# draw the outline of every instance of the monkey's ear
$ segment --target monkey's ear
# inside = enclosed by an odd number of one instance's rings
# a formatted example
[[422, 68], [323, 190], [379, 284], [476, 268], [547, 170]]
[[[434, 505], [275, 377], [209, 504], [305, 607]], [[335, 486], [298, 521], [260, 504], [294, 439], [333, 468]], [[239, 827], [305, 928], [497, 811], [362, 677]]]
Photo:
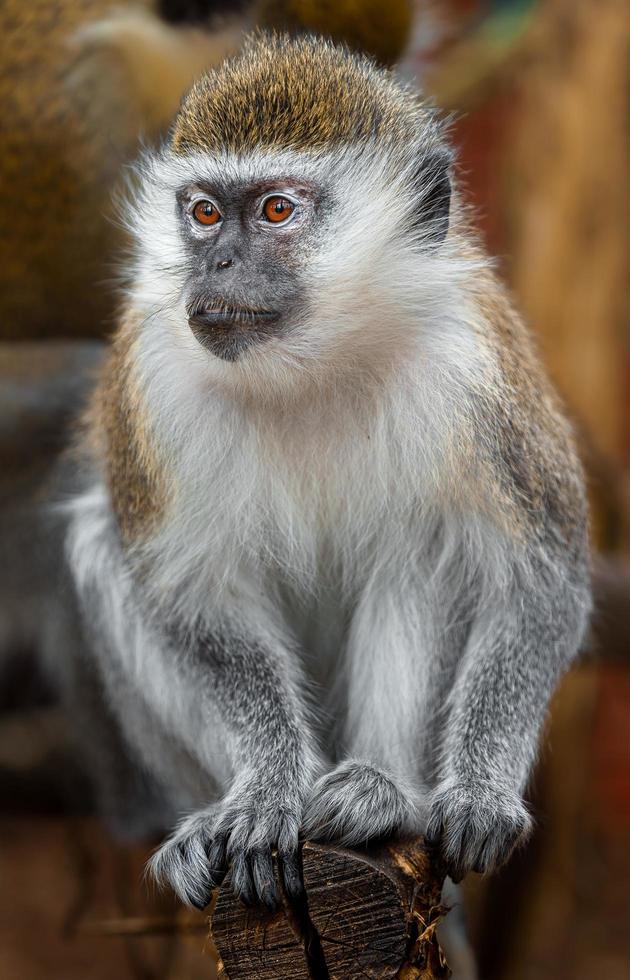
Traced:
[[423, 240], [430, 245], [439, 245], [448, 233], [451, 193], [450, 169], [452, 164], [452, 153], [446, 148], [439, 148], [422, 155], [417, 166], [415, 176], [417, 196], [417, 203], [414, 217], [416, 226], [422, 231]]

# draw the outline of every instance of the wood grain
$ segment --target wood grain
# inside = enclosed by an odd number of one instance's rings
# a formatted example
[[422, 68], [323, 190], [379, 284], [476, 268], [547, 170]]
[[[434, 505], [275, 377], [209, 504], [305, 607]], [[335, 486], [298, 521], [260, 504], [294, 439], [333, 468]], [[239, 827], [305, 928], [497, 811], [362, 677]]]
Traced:
[[212, 920], [212, 936], [220, 956], [220, 975], [226, 980], [276, 980], [280, 977], [290, 980], [351, 980], [356, 977], [374, 980], [429, 980], [451, 976], [435, 934], [436, 926], [447, 910], [439, 903], [444, 875], [421, 838], [358, 851], [306, 842], [302, 852], [305, 898], [301, 904], [290, 903], [284, 896], [282, 906], [274, 913], [245, 908], [232, 894], [229, 875], [219, 893]]

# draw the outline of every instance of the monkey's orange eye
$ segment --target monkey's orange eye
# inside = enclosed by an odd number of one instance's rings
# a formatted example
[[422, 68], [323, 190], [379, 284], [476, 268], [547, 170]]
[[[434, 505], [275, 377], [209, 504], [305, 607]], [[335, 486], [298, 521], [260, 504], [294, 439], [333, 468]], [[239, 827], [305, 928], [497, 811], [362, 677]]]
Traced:
[[201, 200], [194, 206], [193, 213], [195, 219], [200, 223], [204, 225], [213, 225], [217, 223], [221, 220], [221, 215], [213, 203], [207, 200]]
[[289, 200], [280, 196], [273, 196], [266, 199], [264, 203], [263, 210], [264, 215], [267, 220], [273, 223], [280, 223], [285, 221], [291, 216], [295, 209], [295, 205]]

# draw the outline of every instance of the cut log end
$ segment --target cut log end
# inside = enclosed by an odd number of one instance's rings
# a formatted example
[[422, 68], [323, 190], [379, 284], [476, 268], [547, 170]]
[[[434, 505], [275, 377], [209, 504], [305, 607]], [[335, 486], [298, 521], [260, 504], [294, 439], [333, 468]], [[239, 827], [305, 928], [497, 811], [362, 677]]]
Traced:
[[412, 980], [440, 980], [451, 975], [436, 937], [436, 926], [448, 910], [440, 904], [444, 872], [421, 838], [358, 851], [306, 842], [302, 850], [305, 897], [303, 903], [290, 902], [284, 895], [282, 907], [274, 912], [245, 908], [232, 894], [228, 875], [218, 895], [211, 921], [212, 937], [220, 956], [219, 976], [226, 980], [346, 980], [357, 978]]

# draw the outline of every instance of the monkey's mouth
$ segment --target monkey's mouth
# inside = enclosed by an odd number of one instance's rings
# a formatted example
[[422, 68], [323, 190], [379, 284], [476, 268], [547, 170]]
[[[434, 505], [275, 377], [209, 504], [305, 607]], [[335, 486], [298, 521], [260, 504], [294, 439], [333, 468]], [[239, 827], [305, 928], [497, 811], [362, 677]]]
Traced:
[[188, 321], [192, 331], [198, 342], [216, 356], [224, 360], [235, 361], [245, 349], [270, 337], [276, 332], [274, 328], [280, 318], [280, 313], [273, 311], [252, 309], [234, 306], [222, 305], [191, 308], [188, 312]]

